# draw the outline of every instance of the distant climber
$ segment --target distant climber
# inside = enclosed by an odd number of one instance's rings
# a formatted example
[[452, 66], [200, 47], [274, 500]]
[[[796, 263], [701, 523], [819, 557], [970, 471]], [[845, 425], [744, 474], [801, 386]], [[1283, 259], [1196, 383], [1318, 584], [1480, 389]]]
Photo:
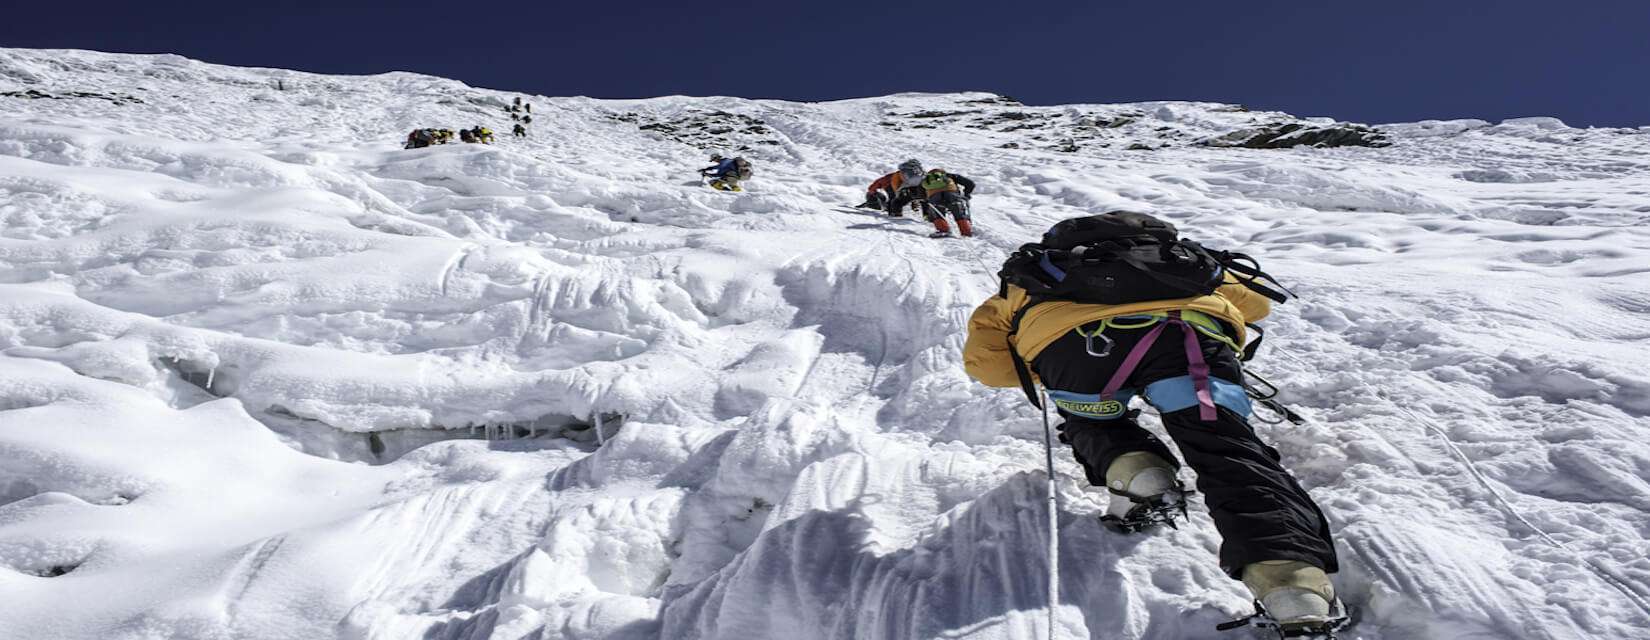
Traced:
[[1069, 443], [1090, 484], [1113, 495], [1103, 522], [1118, 532], [1133, 532], [1186, 517], [1186, 491], [1177, 478], [1177, 455], [1139, 423], [1127, 404], [1138, 394], [1157, 410], [1164, 428], [1195, 473], [1215, 527], [1222, 537], [1218, 560], [1223, 571], [1247, 586], [1261, 609], [1256, 615], [1287, 637], [1326, 637], [1348, 618], [1328, 576], [1339, 568], [1327, 518], [1312, 498], [1281, 464], [1279, 452], [1262, 441], [1248, 421], [1252, 409], [1241, 361], [1254, 355], [1254, 344], [1245, 348], [1249, 325], [1269, 315], [1270, 301], [1286, 302], [1287, 294], [1247, 256], [1214, 250], [1180, 240], [1174, 225], [1143, 214], [1118, 211], [1059, 222], [1039, 242], [1023, 245], [1003, 264], [1001, 289], [973, 312], [963, 355], [965, 370], [976, 380], [993, 387], [1021, 387], [1034, 404], [1041, 406], [1034, 388], [1040, 383], [1063, 421], [1059, 441]]
[[494, 141], [494, 133], [491, 129], [478, 125], [474, 128], [474, 134], [478, 142], [485, 144], [492, 144]]
[[933, 237], [951, 237], [951, 232], [945, 216], [949, 214], [955, 219], [959, 233], [966, 238], [974, 235], [969, 204], [976, 185], [973, 181], [961, 175], [935, 168], [926, 172], [920, 184], [928, 206], [924, 208], [925, 215], [936, 228]]
[[525, 111], [530, 114], [532, 112], [532, 108], [530, 103], [525, 103], [524, 106]]
[[438, 129], [435, 134], [435, 144], [448, 144], [452, 142], [454, 138], [454, 132], [449, 129]]
[[513, 126], [512, 133], [515, 137], [523, 138], [527, 137], [527, 131], [525, 127], [518, 123]]
[[721, 153], [713, 153], [710, 159], [715, 165], [700, 170], [700, 175], [713, 178], [708, 185], [716, 190], [738, 192], [743, 190], [739, 183], [745, 180], [749, 179], [753, 172], [750, 162], [741, 157], [725, 158]]
[[428, 147], [435, 143], [435, 134], [434, 130], [425, 128], [426, 129], [415, 129], [410, 133], [404, 146], [405, 149], [414, 149]]
[[471, 129], [461, 129], [459, 132], [459, 137], [462, 143], [476, 143], [477, 139]]
[[529, 126], [532, 122], [532, 115], [523, 115], [522, 120], [523, 124], [528, 124]]

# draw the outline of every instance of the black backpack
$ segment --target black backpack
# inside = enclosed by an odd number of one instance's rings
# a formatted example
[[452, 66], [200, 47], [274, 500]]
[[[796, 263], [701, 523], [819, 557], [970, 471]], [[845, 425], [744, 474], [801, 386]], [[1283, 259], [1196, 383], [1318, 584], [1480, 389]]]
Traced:
[[[1246, 254], [1209, 249], [1193, 241], [1181, 239], [1174, 225], [1146, 214], [1119, 211], [1062, 221], [1047, 230], [1041, 242], [1024, 244], [1007, 258], [1000, 273], [1000, 295], [1006, 298], [1009, 284], [1026, 290], [1030, 301], [1012, 317], [1009, 336], [1015, 335], [1026, 312], [1041, 302], [1057, 301], [1110, 305], [1211, 295], [1232, 274], [1238, 283], [1280, 304], [1293, 294], [1259, 268], [1258, 262]], [[1034, 405], [1040, 405], [1030, 385], [1029, 368], [1011, 344], [1010, 348], [1022, 385]], [[1258, 338], [1242, 350], [1242, 361], [1252, 359], [1264, 333], [1252, 324]]]
[[1258, 282], [1263, 279], [1282, 289], [1275, 280], [1260, 270], [1255, 260], [1245, 254], [1207, 249], [1196, 242], [1180, 239], [1175, 225], [1145, 214], [1129, 212], [1114, 212], [1062, 221], [1046, 232], [1041, 242], [1025, 244], [1007, 258], [1000, 273], [1004, 294], [1009, 283], [1024, 288], [1035, 302], [1058, 300], [1092, 304], [1121, 304], [1209, 295], [1222, 285], [1228, 272], [1235, 274], [1237, 281], [1275, 301], [1285, 302], [1287, 289], [1280, 292]]

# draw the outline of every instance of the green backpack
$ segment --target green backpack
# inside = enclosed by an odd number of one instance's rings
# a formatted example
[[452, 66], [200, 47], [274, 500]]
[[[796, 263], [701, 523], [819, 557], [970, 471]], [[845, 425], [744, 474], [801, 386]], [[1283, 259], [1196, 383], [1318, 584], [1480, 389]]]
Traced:
[[953, 187], [955, 183], [945, 172], [936, 169], [928, 172], [922, 182], [922, 187], [930, 191], [940, 191], [947, 190]]

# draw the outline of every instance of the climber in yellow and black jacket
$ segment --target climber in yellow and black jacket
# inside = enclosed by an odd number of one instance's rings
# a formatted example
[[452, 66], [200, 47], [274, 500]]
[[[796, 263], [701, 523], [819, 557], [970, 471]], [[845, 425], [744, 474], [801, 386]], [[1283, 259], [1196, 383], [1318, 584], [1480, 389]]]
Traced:
[[[1136, 394], [1158, 409], [1165, 429], [1197, 475], [1198, 485], [1223, 540], [1219, 556], [1223, 570], [1248, 585], [1270, 615], [1292, 618], [1295, 624], [1327, 624], [1341, 607], [1327, 576], [1339, 568], [1326, 518], [1307, 493], [1281, 465], [1278, 451], [1262, 442], [1248, 422], [1252, 410], [1239, 357], [1249, 336], [1245, 327], [1268, 316], [1271, 302], [1220, 265], [1211, 270], [1205, 294], [1113, 304], [1096, 304], [1034, 296], [1010, 282], [1011, 267], [1005, 264], [1003, 290], [980, 305], [971, 316], [963, 360], [968, 375], [994, 388], [1025, 385], [1028, 396], [1039, 381], [1063, 420], [1060, 441], [1070, 443], [1091, 484], [1106, 487], [1113, 497], [1105, 520], [1139, 529], [1185, 516], [1184, 490], [1176, 477], [1179, 463], [1167, 446], [1135, 421], [1139, 412], [1127, 409]], [[1153, 250], [1095, 264], [1115, 270], [1095, 283], [1150, 287], [1156, 282], [1144, 270], [1131, 271], [1121, 263], [1158, 254]], [[1028, 262], [1046, 282], [1069, 282], [1077, 276], [1045, 258]], [[1173, 226], [1140, 214], [1116, 213], [1090, 217], [1132, 216], [1173, 230]], [[1035, 289], [1040, 281], [1020, 280]], [[1132, 272], [1140, 282], [1127, 282]]]

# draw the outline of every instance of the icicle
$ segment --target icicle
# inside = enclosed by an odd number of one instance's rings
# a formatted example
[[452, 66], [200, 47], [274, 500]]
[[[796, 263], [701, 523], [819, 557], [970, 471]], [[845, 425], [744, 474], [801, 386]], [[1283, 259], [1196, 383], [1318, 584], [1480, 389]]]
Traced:
[[215, 375], [215, 366], [210, 368], [209, 369], [205, 387], [207, 391], [211, 391], [214, 385]]
[[599, 447], [605, 445], [605, 438], [603, 420], [602, 414], [599, 411], [594, 413], [594, 418], [593, 420]]

